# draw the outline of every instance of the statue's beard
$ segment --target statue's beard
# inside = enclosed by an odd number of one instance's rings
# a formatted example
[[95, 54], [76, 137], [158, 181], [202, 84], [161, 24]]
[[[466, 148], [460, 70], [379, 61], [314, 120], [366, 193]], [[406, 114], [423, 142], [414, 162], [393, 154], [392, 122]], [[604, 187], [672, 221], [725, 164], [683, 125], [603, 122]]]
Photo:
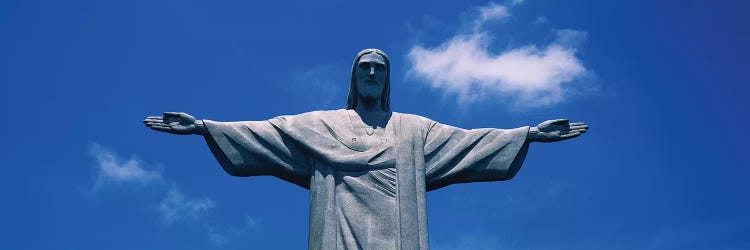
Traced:
[[379, 95], [378, 97], [374, 97], [370, 96], [359, 95], [359, 97], [362, 103], [367, 106], [372, 106], [376, 105], [379, 98]]

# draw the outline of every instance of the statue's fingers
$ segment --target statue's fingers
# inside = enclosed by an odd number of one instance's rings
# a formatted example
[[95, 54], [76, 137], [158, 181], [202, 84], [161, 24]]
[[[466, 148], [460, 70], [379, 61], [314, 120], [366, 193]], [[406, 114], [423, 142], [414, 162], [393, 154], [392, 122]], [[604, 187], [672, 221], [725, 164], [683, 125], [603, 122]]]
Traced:
[[569, 135], [572, 134], [576, 133], [580, 133], [580, 131], [576, 130], [565, 130], [567, 131], [562, 131], [561, 136]]
[[167, 125], [162, 122], [147, 121], [143, 123], [148, 126], [155, 125]]
[[588, 129], [588, 125], [571, 125], [570, 128], [571, 130], [584, 129]]
[[171, 129], [171, 127], [167, 125], [161, 124], [151, 124], [150, 128], [161, 129]]
[[148, 118], [143, 121], [144, 122], [163, 122], [163, 119], [158, 119]]
[[158, 122], [162, 123], [164, 121], [161, 118], [157, 119], [152, 118], [148, 118], [143, 121], [144, 123], [149, 122]]
[[168, 126], [158, 125], [157, 125], [150, 126], [151, 129], [163, 132], [171, 132], [172, 129]]
[[565, 139], [573, 138], [579, 136], [580, 136], [581, 133], [580, 133], [576, 131], [577, 132], [573, 132], [566, 134], [560, 136]]
[[157, 122], [149, 122], [145, 123], [145, 125], [150, 127], [155, 126], [162, 126], [169, 127], [169, 125], [163, 123]]
[[570, 129], [569, 127], [568, 133], [577, 132], [585, 131], [589, 128], [585, 127], [571, 127]]
[[164, 117], [160, 116], [149, 116], [145, 119], [161, 119]]
[[566, 132], [574, 131], [579, 130], [587, 130], [588, 128], [588, 126], [584, 125], [582, 126], [571, 126], [560, 128], [561, 131]]
[[574, 122], [569, 124], [572, 126], [585, 125], [585, 123], [583, 122]]
[[146, 126], [153, 129], [157, 127], [162, 128], [169, 129], [169, 126], [166, 126], [162, 124], [146, 124]]

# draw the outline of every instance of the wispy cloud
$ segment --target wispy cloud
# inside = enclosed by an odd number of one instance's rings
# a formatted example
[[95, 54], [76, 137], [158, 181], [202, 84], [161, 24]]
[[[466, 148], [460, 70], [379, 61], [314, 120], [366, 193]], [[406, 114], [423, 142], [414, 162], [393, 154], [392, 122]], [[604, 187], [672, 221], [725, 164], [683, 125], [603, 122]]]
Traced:
[[[110, 149], [98, 144], [94, 143], [89, 146], [89, 154], [96, 160], [93, 191], [95, 192], [104, 187], [109, 185], [124, 186], [135, 186], [144, 187], [149, 183], [149, 190], [153, 192], [163, 192], [163, 188], [168, 182], [157, 169], [151, 169], [154, 164], [147, 164], [140, 160], [135, 156], [131, 156], [128, 160], [124, 160]], [[163, 199], [157, 204], [157, 209], [165, 224], [171, 224], [182, 219], [189, 218], [196, 218], [204, 212], [216, 206], [216, 204], [213, 200], [206, 198], [196, 198], [188, 197], [178, 189], [176, 184], [171, 184]]]
[[162, 177], [160, 172], [156, 170], [148, 169], [145, 163], [134, 157], [124, 160], [109, 149], [98, 144], [91, 144], [89, 148], [89, 154], [96, 160], [95, 169], [96, 173], [94, 182], [93, 191], [97, 191], [103, 186], [109, 184], [130, 184], [141, 185], [161, 181]]
[[234, 227], [222, 228], [207, 226], [208, 236], [211, 242], [220, 247], [231, 243], [233, 239], [240, 238], [246, 238], [251, 235], [256, 235], [261, 233], [262, 225], [262, 219], [257, 217], [246, 215], [245, 217], [244, 224]]
[[246, 215], [245, 218], [245, 225], [249, 230], [256, 231], [260, 231], [262, 226], [262, 218]]
[[510, 14], [506, 6], [491, 3], [480, 8], [479, 13], [474, 20], [476, 29], [469, 33], [457, 34], [435, 47], [430, 48], [419, 45], [413, 46], [408, 54], [408, 58], [411, 63], [410, 75], [429, 83], [431, 87], [456, 95], [458, 104], [468, 104], [487, 97], [498, 96], [506, 97], [516, 104], [522, 104], [527, 107], [532, 106], [543, 106], [558, 103], [565, 100], [566, 87], [572, 82], [586, 75], [587, 70], [576, 54], [576, 45], [586, 38], [585, 31], [565, 30], [555, 31], [556, 40], [542, 47], [531, 44], [496, 52], [489, 47], [493, 37], [489, 32], [482, 30], [481, 25], [488, 20], [508, 18]]
[[209, 226], [207, 226], [208, 236], [209, 240], [214, 244], [217, 246], [223, 246], [229, 243], [230, 242], [228, 236], [227, 238], [226, 232], [221, 232], [217, 229], [213, 227]]
[[487, 4], [489, 5], [478, 7], [479, 15], [474, 21], [474, 29], [476, 30], [481, 29], [482, 25], [490, 21], [498, 21], [503, 20], [511, 16], [507, 7], [498, 4], [492, 3]]
[[195, 219], [197, 218], [208, 210], [213, 208], [217, 205], [214, 201], [208, 198], [193, 198], [185, 196], [184, 194], [175, 187], [172, 187], [166, 194], [165, 198], [160, 202], [157, 208], [161, 216], [164, 223], [169, 224], [185, 219]]
[[544, 16], [538, 16], [533, 22], [532, 24], [536, 25], [540, 25], [545, 23], [547, 22], [547, 18]]
[[163, 193], [163, 198], [159, 201], [153, 201], [157, 205], [142, 204], [154, 208], [164, 225], [172, 225], [178, 222], [189, 222], [205, 228], [208, 234], [208, 240], [218, 246], [229, 244], [232, 238], [245, 237], [251, 234], [258, 234], [262, 228], [262, 218], [245, 215], [242, 219], [241, 226], [223, 226], [219, 225], [209, 226], [206, 216], [211, 210], [217, 208], [217, 202], [207, 197], [198, 198], [187, 195], [179, 189], [176, 183], [164, 177], [161, 172], [153, 168], [154, 164], [146, 163], [133, 156], [126, 160], [112, 150], [99, 144], [94, 143], [89, 146], [89, 154], [95, 161], [94, 168], [95, 170], [93, 192], [107, 186], [142, 187], [148, 192]]

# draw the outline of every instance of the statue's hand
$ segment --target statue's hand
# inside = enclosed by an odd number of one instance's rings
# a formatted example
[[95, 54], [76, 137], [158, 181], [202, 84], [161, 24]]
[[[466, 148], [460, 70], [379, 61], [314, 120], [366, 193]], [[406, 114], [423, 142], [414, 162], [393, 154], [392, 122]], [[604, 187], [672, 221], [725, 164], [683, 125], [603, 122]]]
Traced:
[[186, 113], [180, 112], [164, 112], [162, 117], [156, 116], [149, 116], [142, 122], [148, 127], [158, 131], [181, 135], [194, 134], [205, 134], [205, 128], [203, 122]]
[[530, 129], [528, 138], [532, 141], [543, 142], [554, 142], [574, 138], [586, 132], [589, 126], [581, 122], [569, 123], [568, 119], [557, 119], [555, 120], [548, 120], [541, 123], [537, 126]]

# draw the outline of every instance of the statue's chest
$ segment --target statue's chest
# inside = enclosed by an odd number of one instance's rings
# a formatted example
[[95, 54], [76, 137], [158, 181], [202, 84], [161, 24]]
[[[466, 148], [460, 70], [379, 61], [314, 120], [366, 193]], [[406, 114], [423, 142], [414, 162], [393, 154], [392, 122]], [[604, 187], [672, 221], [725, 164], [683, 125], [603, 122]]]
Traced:
[[346, 131], [340, 130], [338, 134], [341, 143], [337, 150], [327, 151], [326, 158], [339, 171], [368, 171], [395, 167], [396, 161], [396, 154], [394, 144], [394, 134], [386, 129], [376, 129], [372, 135], [362, 134], [355, 131]]
[[362, 152], [367, 151], [371, 149], [388, 145], [392, 142], [392, 135], [384, 128], [376, 127], [376, 128], [365, 126], [355, 126], [352, 131], [348, 134], [350, 138], [346, 138], [350, 148], [354, 149], [353, 150]]
[[380, 118], [373, 118], [370, 116], [361, 117], [355, 112], [351, 110], [347, 110], [345, 115], [346, 125], [340, 127], [340, 141], [346, 145], [351, 149], [355, 151], [362, 152], [373, 150], [377, 150], [391, 144], [393, 139], [393, 130], [389, 123], [390, 115]]

